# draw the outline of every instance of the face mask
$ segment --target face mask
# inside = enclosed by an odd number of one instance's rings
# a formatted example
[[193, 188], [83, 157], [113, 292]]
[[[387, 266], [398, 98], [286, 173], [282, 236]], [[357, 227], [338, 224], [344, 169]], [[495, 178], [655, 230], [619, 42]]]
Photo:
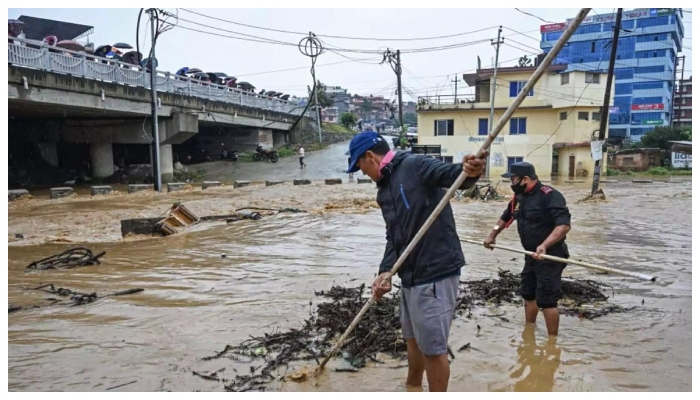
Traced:
[[511, 185], [511, 188], [513, 192], [517, 195], [517, 194], [521, 194], [525, 192], [526, 186], [521, 185], [522, 181], [522, 178], [515, 182], [517, 183]]

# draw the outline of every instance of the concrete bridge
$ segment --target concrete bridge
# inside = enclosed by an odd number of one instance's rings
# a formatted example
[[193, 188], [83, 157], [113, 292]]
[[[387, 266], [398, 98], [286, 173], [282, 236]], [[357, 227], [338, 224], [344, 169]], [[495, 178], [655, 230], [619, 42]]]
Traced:
[[[136, 66], [67, 51], [54, 52], [47, 46], [30, 47], [9, 43], [8, 92], [8, 114], [11, 134], [20, 134], [37, 145], [44, 160], [55, 167], [59, 164], [56, 142], [89, 143], [93, 178], [102, 178], [114, 174], [113, 143], [151, 145], [151, 109], [150, 72]], [[172, 145], [181, 144], [204, 128], [212, 127], [226, 132], [242, 145], [250, 147], [259, 143], [266, 147], [275, 147], [295, 140], [295, 132], [302, 127], [306, 127], [310, 119], [305, 115], [292, 131], [295, 122], [303, 112], [303, 108], [286, 101], [258, 96], [254, 93], [217, 85], [206, 84], [184, 77], [158, 72], [156, 77], [162, 173], [164, 182], [172, 181], [173, 165]]]

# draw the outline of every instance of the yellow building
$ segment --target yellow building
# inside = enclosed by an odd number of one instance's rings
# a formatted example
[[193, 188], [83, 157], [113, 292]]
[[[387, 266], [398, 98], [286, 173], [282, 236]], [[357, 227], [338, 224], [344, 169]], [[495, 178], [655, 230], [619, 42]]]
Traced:
[[[582, 178], [593, 175], [594, 165], [590, 145], [592, 135], [597, 139], [607, 74], [579, 71], [565, 72], [566, 66], [550, 66], [507, 123], [491, 147], [490, 178], [498, 177], [505, 172], [511, 163], [525, 161], [532, 163], [542, 179], [548, 179], [550, 175]], [[474, 73], [462, 76], [466, 83], [475, 88], [475, 94], [468, 96], [441, 96], [420, 98], [417, 106], [418, 122], [418, 146], [431, 146], [446, 161], [459, 162], [463, 156], [477, 152], [488, 134], [491, 86], [493, 79], [493, 69], [482, 69]], [[535, 67], [498, 68], [494, 108], [494, 126], [496, 124], [535, 70]], [[605, 171], [605, 157], [603, 157], [602, 171]]]

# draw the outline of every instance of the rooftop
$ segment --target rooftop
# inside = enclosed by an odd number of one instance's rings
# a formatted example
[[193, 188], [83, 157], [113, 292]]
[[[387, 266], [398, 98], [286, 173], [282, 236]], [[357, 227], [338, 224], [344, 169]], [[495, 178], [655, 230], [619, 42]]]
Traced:
[[[476, 73], [464, 74], [463, 78], [466, 83], [471, 86], [475, 86], [477, 81], [490, 79], [494, 73], [493, 67], [488, 69], [478, 69]], [[504, 67], [498, 68], [498, 74], [521, 73], [528, 73], [532, 74], [539, 67], [533, 66], [529, 67]], [[547, 72], [559, 72], [567, 70], [567, 65], [551, 65], [547, 68]]]

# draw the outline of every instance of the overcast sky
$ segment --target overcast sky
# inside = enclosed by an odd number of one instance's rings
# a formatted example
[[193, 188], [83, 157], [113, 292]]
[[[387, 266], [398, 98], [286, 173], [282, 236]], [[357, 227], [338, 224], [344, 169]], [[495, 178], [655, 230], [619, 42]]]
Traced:
[[[496, 38], [498, 25], [502, 25], [506, 44], [501, 47], [500, 60], [503, 66], [514, 66], [521, 55], [537, 53], [539, 48], [539, 26], [544, 23], [539, 18], [553, 22], [563, 22], [577, 13], [579, 9], [519, 9], [538, 17], [527, 15], [514, 9], [342, 9], [188, 9], [207, 16], [197, 15], [180, 9], [178, 26], [159, 37], [156, 53], [160, 70], [175, 71], [184, 66], [200, 68], [207, 72], [223, 72], [253, 84], [256, 88], [279, 91], [299, 96], [306, 96], [306, 86], [312, 82], [309, 70], [311, 61], [294, 46], [240, 40], [242, 34], [294, 44], [302, 39], [302, 34], [277, 32], [238, 25], [224, 20], [267, 28], [301, 33], [312, 31], [329, 47], [367, 51], [382, 51], [388, 48], [402, 50], [404, 101], [415, 96], [453, 93], [455, 73], [471, 72], [477, 65], [477, 56], [481, 57], [483, 67], [489, 67], [496, 52], [488, 41], [440, 51], [410, 53], [415, 49], [468, 43]], [[396, 78], [388, 64], [380, 65], [382, 55], [350, 52], [326, 52], [317, 58], [317, 78], [327, 85], [340, 85], [354, 94], [394, 96]], [[8, 9], [9, 19], [26, 15], [91, 25], [96, 29], [90, 39], [96, 46], [124, 41], [136, 47], [136, 26], [139, 9]], [[692, 43], [692, 13], [686, 13], [684, 22], [686, 31], [683, 52], [687, 57], [686, 74], [692, 73], [691, 51]], [[141, 46], [148, 48], [147, 42], [150, 38], [150, 27], [144, 26], [147, 19], [144, 15], [140, 36]], [[458, 36], [430, 40], [394, 41], [385, 39], [418, 38], [465, 34]], [[328, 37], [328, 35], [382, 39], [378, 40], [354, 40]], [[595, 8], [589, 15], [611, 13], [613, 9]], [[459, 75], [458, 94], [466, 91], [466, 85]], [[184, 28], [216, 33], [214, 35], [188, 30]], [[175, 14], [177, 9], [164, 9]], [[270, 71], [294, 69], [282, 72]]]

